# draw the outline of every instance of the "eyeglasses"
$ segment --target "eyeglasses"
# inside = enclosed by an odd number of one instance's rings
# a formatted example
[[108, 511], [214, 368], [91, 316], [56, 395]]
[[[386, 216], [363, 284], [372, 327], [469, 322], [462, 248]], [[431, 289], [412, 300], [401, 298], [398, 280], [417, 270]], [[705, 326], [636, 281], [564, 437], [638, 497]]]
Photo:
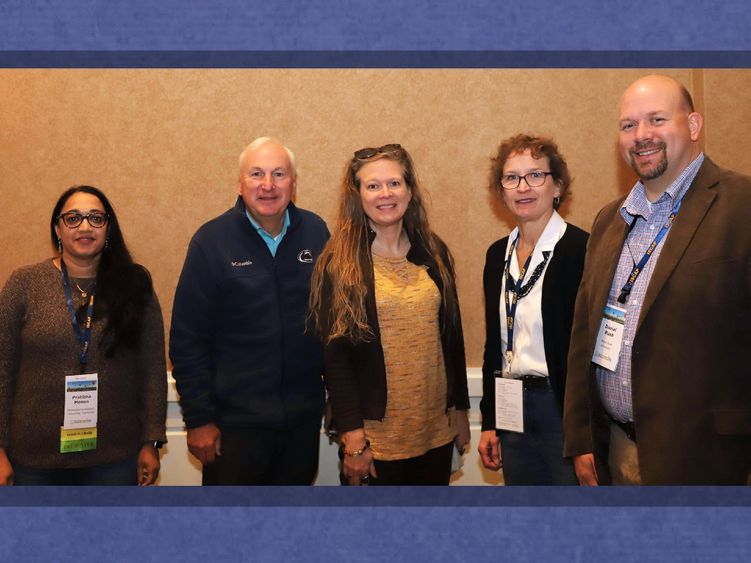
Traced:
[[521, 176], [516, 174], [503, 175], [501, 178], [501, 184], [504, 189], [509, 190], [517, 189], [523, 178], [529, 187], [539, 187], [544, 184], [548, 175], [552, 175], [552, 172], [534, 171]]
[[377, 148], [364, 148], [354, 152], [354, 157], [358, 160], [365, 160], [377, 155], [377, 154], [390, 153], [399, 151], [403, 150], [400, 144], [387, 144]]
[[57, 216], [57, 220], [61, 220], [66, 227], [71, 228], [75, 228], [82, 224], [83, 220], [86, 219], [91, 227], [97, 228], [101, 228], [107, 224], [108, 220], [108, 216], [106, 213], [94, 212], [84, 215], [80, 213], [71, 211]]

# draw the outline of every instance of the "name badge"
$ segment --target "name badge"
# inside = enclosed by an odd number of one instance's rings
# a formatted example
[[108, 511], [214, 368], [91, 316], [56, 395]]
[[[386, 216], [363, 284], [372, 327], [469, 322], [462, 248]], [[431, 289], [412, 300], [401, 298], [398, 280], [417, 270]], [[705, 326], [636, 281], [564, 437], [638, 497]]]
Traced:
[[65, 406], [63, 426], [61, 428], [61, 434], [60, 453], [92, 450], [96, 448], [96, 431], [98, 411], [98, 373], [65, 376]]
[[610, 304], [605, 307], [599, 330], [592, 360], [594, 363], [610, 371], [615, 371], [617, 365], [622, 344], [625, 321], [626, 309]]
[[523, 382], [517, 379], [513, 379], [502, 377], [501, 371], [495, 371], [495, 423], [497, 429], [522, 433], [524, 432], [523, 413]]

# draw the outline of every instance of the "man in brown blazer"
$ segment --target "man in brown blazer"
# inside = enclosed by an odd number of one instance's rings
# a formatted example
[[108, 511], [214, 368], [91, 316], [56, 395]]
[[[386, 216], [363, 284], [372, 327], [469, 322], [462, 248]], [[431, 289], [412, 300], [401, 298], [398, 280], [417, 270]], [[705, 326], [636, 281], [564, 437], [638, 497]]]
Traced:
[[703, 122], [684, 86], [666, 76], [647, 76], [628, 87], [620, 103], [619, 144], [623, 156], [640, 178], [629, 194], [603, 208], [594, 221], [576, 306], [569, 359], [564, 418], [564, 456], [573, 458], [579, 484], [747, 484], [751, 470], [751, 179], [717, 166], [701, 152], [698, 141]]

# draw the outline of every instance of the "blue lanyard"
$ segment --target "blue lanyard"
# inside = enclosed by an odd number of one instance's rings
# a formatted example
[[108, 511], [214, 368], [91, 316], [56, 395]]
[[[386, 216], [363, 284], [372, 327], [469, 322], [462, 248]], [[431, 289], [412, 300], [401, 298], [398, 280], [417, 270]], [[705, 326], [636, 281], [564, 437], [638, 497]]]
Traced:
[[91, 327], [93, 315], [94, 299], [96, 281], [90, 292], [83, 331], [77, 320], [75, 307], [72, 300], [71, 289], [67, 269], [61, 256], [60, 263], [61, 261], [62, 282], [65, 293], [66, 303], [71, 321], [72, 326], [81, 347], [79, 358], [82, 372], [88, 362], [88, 353], [91, 342]]
[[[513, 281], [509, 274], [511, 262], [514, 250], [520, 235], [517, 235], [516, 239], [512, 242], [505, 266], [504, 271], [505, 288], [504, 295], [506, 313], [507, 335], [507, 345], [505, 355], [507, 363], [507, 369], [510, 369], [510, 365], [513, 358], [513, 344], [515, 317], [519, 296], [521, 292], [523, 280], [532, 258], [532, 252], [528, 257], [519, 273], [519, 276], [515, 284], [509, 284], [509, 280]], [[509, 286], [511, 286], [511, 290], [509, 292]], [[511, 297], [508, 296], [511, 292]]]
[[[658, 245], [671, 227], [678, 213], [682, 203], [682, 197], [675, 204], [668, 218], [652, 242], [639, 262], [635, 264], [633, 269], [621, 291], [617, 300], [620, 304], [625, 304], [630, 294], [637, 279]], [[638, 217], [635, 217], [632, 226], [636, 224]]]

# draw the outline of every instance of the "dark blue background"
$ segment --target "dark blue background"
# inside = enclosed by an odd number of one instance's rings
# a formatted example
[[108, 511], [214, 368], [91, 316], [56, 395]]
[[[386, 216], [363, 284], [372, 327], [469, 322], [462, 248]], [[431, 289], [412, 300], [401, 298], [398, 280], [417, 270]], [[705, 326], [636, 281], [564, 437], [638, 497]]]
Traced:
[[538, 488], [341, 488], [188, 488], [81, 488], [8, 489], [0, 493], [3, 519], [0, 548], [4, 560], [104, 561], [110, 560], [181, 561], [267, 560], [428, 561], [475, 561], [494, 560], [545, 561], [745, 561], [751, 548], [748, 520], [751, 489], [738, 487]]
[[[453, 488], [440, 491], [324, 489], [243, 489], [229, 492], [194, 489], [128, 490], [0, 490], [0, 557], [3, 561], [214, 560], [479, 560], [746, 560], [751, 550], [749, 528], [750, 496], [745, 488], [642, 488], [635, 491]], [[0, 5], [0, 67], [158, 67], [207, 66], [250, 67], [453, 66], [464, 67], [625, 67], [749, 67], [749, 4], [740, 0], [719, 2], [645, 1], [512, 2], [504, 0], [454, 1], [347, 1], [319, 0], [275, 2], [139, 0], [124, 2], [5, 0]]]
[[749, 66], [751, 59], [748, 4], [743, 0], [727, 0], [720, 2], [676, 0], [579, 0], [575, 2], [488, 0], [445, 1], [429, 0], [289, 0], [285, 2], [225, 0], [188, 1], [166, 0], [95, 1], [91, 0], [4, 0], [0, 6], [0, 67], [491, 67], [728, 67]]
[[198, 1], [172, 0], [87, 1], [83, 0], [4, 0], [0, 9], [0, 50], [194, 50], [266, 51], [447, 50], [679, 50], [699, 51], [748, 50], [751, 40], [748, 30], [748, 7], [745, 1], [627, 0], [579, 0], [575, 2], [486, 0], [445, 1], [435, 0], [368, 0], [316, 0], [277, 2], [265, 1], [215, 0]]

